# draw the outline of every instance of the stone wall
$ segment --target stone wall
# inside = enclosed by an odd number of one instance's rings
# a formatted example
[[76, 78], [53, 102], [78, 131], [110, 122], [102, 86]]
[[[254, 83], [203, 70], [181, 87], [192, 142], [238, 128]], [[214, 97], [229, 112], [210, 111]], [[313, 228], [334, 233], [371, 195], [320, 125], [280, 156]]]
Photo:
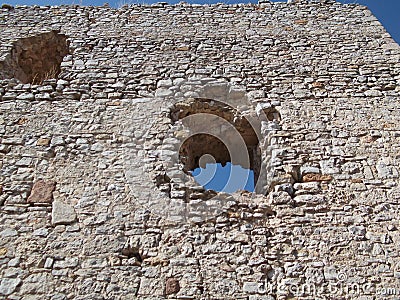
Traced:
[[[330, 1], [265, 4], [257, 5], [138, 5], [119, 8], [67, 6], [3, 8], [0, 14], [0, 112], [0, 297], [7, 299], [295, 299], [366, 299], [397, 298], [400, 293], [399, 177], [400, 129], [399, 93], [400, 49], [368, 9], [359, 5], [344, 5]], [[186, 173], [179, 157], [179, 147], [191, 133], [190, 129], [172, 115], [182, 103], [204, 103], [201, 99], [229, 106], [236, 118], [230, 124], [246, 119], [257, 135], [260, 157], [257, 193], [240, 192], [230, 195], [205, 191]], [[69, 47], [60, 64], [60, 73], [31, 84], [15, 80], [15, 66], [6, 62], [17, 43], [23, 39], [31, 39], [54, 31], [65, 36]]]

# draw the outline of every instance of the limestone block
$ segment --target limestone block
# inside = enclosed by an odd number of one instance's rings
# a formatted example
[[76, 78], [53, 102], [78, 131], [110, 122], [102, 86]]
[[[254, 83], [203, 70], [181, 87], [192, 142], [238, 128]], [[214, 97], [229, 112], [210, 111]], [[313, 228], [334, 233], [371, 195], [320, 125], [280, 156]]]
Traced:
[[71, 224], [71, 223], [75, 222], [77, 217], [74, 208], [67, 204], [59, 200], [54, 200], [52, 206], [52, 224], [55, 225]]
[[9, 295], [13, 293], [17, 287], [22, 282], [20, 278], [3, 278], [0, 283], [0, 294], [5, 296]]

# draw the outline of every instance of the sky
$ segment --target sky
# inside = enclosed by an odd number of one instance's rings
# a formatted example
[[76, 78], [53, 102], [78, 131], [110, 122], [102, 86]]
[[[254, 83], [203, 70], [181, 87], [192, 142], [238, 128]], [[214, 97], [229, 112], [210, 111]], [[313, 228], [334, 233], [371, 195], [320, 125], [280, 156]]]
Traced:
[[[400, 44], [400, 0], [337, 0], [338, 2], [345, 3], [356, 3], [366, 5], [378, 19], [392, 36], [396, 42]], [[24, 5], [52, 5], [69, 4], [92, 5], [96, 6], [101, 5], [107, 2], [114, 7], [119, 7], [126, 3], [127, 4], [138, 4], [161, 2], [161, 0], [7, 0], [0, 3], [6, 3], [11, 5], [15, 5], [19, 4]], [[237, 3], [257, 3], [257, 0], [187, 0], [185, 2], [203, 4], [208, 4], [221, 2], [230, 4]], [[180, 2], [182, 0], [162, 0], [172, 4]], [[279, 1], [275, 0], [271, 0], [274, 2], [287, 2], [284, 0]]]
[[254, 173], [252, 170], [241, 168], [243, 167], [236, 165], [232, 165], [229, 161], [224, 167], [220, 163], [214, 164], [206, 164], [206, 168], [197, 168], [193, 170], [192, 175], [195, 179], [197, 183], [209, 190], [222, 191], [222, 192], [231, 193], [235, 192], [238, 190], [246, 190], [252, 192], [254, 191]]

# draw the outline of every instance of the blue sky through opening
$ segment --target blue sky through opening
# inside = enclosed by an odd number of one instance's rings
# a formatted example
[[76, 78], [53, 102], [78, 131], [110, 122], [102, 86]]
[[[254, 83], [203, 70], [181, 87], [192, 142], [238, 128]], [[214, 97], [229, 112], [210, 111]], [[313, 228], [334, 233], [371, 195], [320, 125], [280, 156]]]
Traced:
[[[400, 44], [400, 19], [399, 15], [400, 11], [400, 0], [338, 0], [338, 2], [348, 4], [355, 3], [367, 6], [378, 19], [395, 40]], [[162, 1], [158, 0], [81, 0], [4, 0], [0, 2], [1, 3], [5, 3], [13, 5], [53, 5], [70, 4], [101, 6], [106, 2], [113, 7], [119, 7], [125, 4], [151, 4]], [[257, 0], [189, 0], [188, 3], [206, 4], [221, 3], [231, 4], [240, 3], [257, 3]], [[173, 4], [180, 2], [180, 0], [172, 0], [170, 1], [163, 1]], [[272, 0], [272, 2], [287, 2], [284, 0], [278, 1], [276, 0]]]
[[238, 190], [246, 190], [252, 192], [254, 191], [254, 172], [249, 169], [245, 169], [237, 165], [233, 165], [229, 162], [224, 166], [222, 166], [221, 163], [211, 164], [206, 164], [206, 168], [197, 168], [192, 171], [192, 175], [198, 183], [204, 187], [208, 190], [223, 191], [221, 192], [232, 193]]

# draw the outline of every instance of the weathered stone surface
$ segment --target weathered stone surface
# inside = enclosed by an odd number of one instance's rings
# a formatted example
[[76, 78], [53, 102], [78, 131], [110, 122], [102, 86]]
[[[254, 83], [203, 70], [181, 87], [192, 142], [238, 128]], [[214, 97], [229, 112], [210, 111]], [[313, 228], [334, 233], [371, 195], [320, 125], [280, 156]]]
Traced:
[[2, 247], [1, 249], [0, 247], [0, 256], [2, 256], [6, 255], [8, 251], [7, 248]]
[[87, 258], [89, 259], [85, 259], [82, 263], [82, 268], [104, 268], [106, 265], [107, 267], [107, 259], [105, 258]]
[[3, 229], [0, 233], [0, 236], [3, 238], [9, 237], [13, 237], [18, 235], [18, 233], [15, 229], [11, 228], [7, 228]]
[[172, 94], [174, 93], [170, 90], [164, 88], [160, 88], [156, 90], [155, 96], [158, 97], [166, 97], [174, 95]]
[[244, 282], [243, 285], [243, 292], [251, 294], [259, 293], [258, 292], [263, 289], [260, 289], [261, 284], [257, 282]]
[[302, 177], [303, 182], [321, 181], [329, 181], [333, 179], [334, 178], [330, 175], [326, 175], [314, 173], [308, 173]]
[[39, 146], [48, 146], [50, 143], [51, 139], [49, 138], [40, 138], [39, 140], [38, 138], [36, 145]]
[[306, 166], [302, 166], [300, 169], [300, 171], [301, 175], [310, 174], [319, 174], [320, 172], [319, 168], [315, 167]]
[[46, 258], [45, 262], [43, 266], [43, 267], [48, 269], [52, 268], [54, 261], [54, 259], [50, 257]]
[[34, 94], [30, 93], [25, 93], [18, 95], [16, 99], [21, 100], [34, 100], [35, 97]]
[[3, 278], [0, 283], [0, 294], [6, 296], [12, 294], [20, 283], [21, 283], [21, 279], [17, 278]]
[[24, 157], [20, 159], [20, 160], [16, 162], [16, 166], [23, 167], [28, 167], [32, 164], [33, 160], [31, 157]]
[[165, 287], [165, 294], [168, 295], [174, 294], [178, 293], [180, 289], [179, 280], [176, 279], [171, 277], [166, 280]]
[[39, 204], [51, 204], [53, 200], [53, 190], [54, 192], [56, 186], [56, 182], [55, 181], [47, 180], [38, 180], [33, 186], [31, 193], [28, 198], [27, 201], [28, 203]]
[[[366, 8], [356, 4], [343, 5], [333, 1], [303, 1], [287, 3], [193, 5], [187, 4], [126, 5], [122, 8], [69, 6], [18, 6], [0, 11], [0, 184], [4, 190], [0, 197], [0, 278], [16, 280], [5, 284], [8, 295], [0, 294], [0, 298], [21, 299], [209, 299], [353, 299], [375, 297], [377, 289], [396, 287], [400, 272], [398, 204], [400, 200], [399, 155], [400, 151], [399, 66], [400, 49]], [[200, 186], [190, 174], [190, 170], [211, 160], [200, 158], [207, 153], [220, 163], [232, 162], [236, 150], [242, 150], [258, 180], [256, 192], [219, 193]], [[31, 205], [27, 201], [37, 178], [49, 178], [57, 182], [53, 204]], [[371, 291], [356, 295], [347, 290], [356, 284], [371, 285]], [[44, 68], [53, 63], [60, 66], [56, 73], [43, 74]], [[216, 137], [193, 137], [197, 129]], [[70, 52], [63, 56], [63, 38], [69, 42]], [[187, 118], [200, 114], [208, 115], [196, 123]], [[241, 138], [233, 142], [232, 125]]]
[[74, 208], [67, 204], [61, 201], [57, 200], [54, 200], [52, 204], [52, 225], [70, 224], [76, 221], [77, 216], [75, 211]]
[[[77, 257], [72, 257], [70, 258], [66, 258], [63, 260], [58, 260], [54, 262], [53, 268], [58, 269], [73, 268], [77, 266], [79, 261]], [[51, 264], [50, 263], [49, 261], [47, 265]]]
[[22, 145], [24, 142], [22, 138], [14, 137], [16, 138], [5, 138], [1, 140], [1, 143], [8, 145]]

